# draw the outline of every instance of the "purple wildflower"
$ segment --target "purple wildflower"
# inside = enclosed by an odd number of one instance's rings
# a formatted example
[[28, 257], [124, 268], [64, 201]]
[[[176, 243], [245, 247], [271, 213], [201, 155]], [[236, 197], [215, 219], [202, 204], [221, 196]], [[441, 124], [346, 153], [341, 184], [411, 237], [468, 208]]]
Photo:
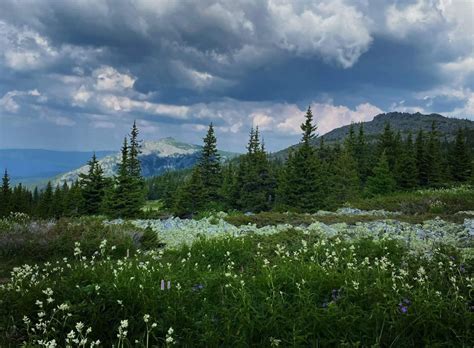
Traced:
[[162, 278], [161, 283], [161, 288], [160, 286], [161, 290], [163, 290], [165, 289], [165, 282]]
[[197, 284], [195, 285], [194, 285], [192, 289], [194, 290], [192, 291], [198, 291], [203, 289], [205, 287], [201, 284]]
[[338, 289], [333, 289], [331, 294], [332, 298], [333, 301], [337, 301], [340, 297], [340, 290]]
[[403, 301], [399, 303], [398, 308], [401, 313], [406, 314], [408, 311], [410, 305], [411, 307], [411, 301], [409, 299], [405, 298], [402, 300]]

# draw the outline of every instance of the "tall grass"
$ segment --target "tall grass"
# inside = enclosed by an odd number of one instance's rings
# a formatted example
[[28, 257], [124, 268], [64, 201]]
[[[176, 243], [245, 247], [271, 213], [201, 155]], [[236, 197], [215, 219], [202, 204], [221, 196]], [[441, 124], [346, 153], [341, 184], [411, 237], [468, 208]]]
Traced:
[[84, 256], [79, 245], [72, 249], [68, 260], [16, 269], [11, 280], [0, 289], [0, 329], [3, 345], [15, 346], [24, 341], [30, 346], [46, 345], [53, 341], [61, 347], [74, 340], [87, 346], [99, 339], [102, 346], [182, 346], [187, 347], [268, 346], [468, 346], [474, 341], [472, 291], [474, 266], [472, 260], [464, 259], [457, 248], [439, 245], [423, 256], [399, 241], [388, 239], [357, 238], [350, 240], [341, 235], [328, 237], [303, 231], [290, 230], [269, 236], [250, 235], [242, 238], [224, 237], [197, 241], [190, 246], [183, 246], [173, 250], [144, 252], [114, 260], [109, 257], [113, 246], [108, 242], [97, 245], [97, 252], [90, 257]]

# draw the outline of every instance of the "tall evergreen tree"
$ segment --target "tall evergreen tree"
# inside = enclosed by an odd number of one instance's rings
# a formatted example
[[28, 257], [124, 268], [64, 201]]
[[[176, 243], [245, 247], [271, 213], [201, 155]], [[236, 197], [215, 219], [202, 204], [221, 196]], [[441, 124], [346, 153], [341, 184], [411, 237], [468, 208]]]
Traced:
[[124, 138], [123, 145], [121, 151], [121, 159], [118, 168], [117, 175], [115, 178], [115, 186], [113, 192], [107, 201], [106, 213], [116, 217], [127, 217], [129, 212], [128, 207], [129, 194], [133, 187], [132, 179], [130, 175], [129, 164], [129, 148], [127, 138]]
[[383, 152], [380, 157], [378, 162], [373, 172], [374, 172], [373, 176], [370, 176], [367, 181], [366, 192], [368, 196], [374, 196], [387, 194], [393, 192], [395, 189], [396, 183], [391, 173], [391, 172], [386, 154]]
[[405, 189], [411, 189], [417, 186], [418, 182], [417, 163], [416, 159], [416, 155], [411, 132], [408, 135], [403, 147], [402, 151], [397, 161], [396, 171], [397, 183], [400, 188]]
[[305, 122], [300, 126], [303, 132], [303, 136], [300, 144], [294, 153], [290, 155], [285, 166], [284, 175], [282, 182], [282, 200], [288, 209], [292, 209], [311, 212], [320, 209], [324, 204], [324, 198], [322, 194], [322, 188], [320, 168], [320, 164], [316, 156], [314, 148], [311, 145], [311, 140], [315, 138], [316, 127], [313, 123], [313, 117], [311, 108], [308, 108], [305, 118]]
[[391, 128], [390, 122], [386, 122], [383, 133], [380, 135], [378, 144], [377, 153], [378, 159], [384, 151], [389, 165], [390, 170], [394, 171], [397, 154], [398, 149], [396, 137], [393, 132]]
[[431, 130], [429, 134], [426, 154], [426, 158], [428, 166], [428, 184], [431, 186], [438, 187], [442, 185], [443, 180], [442, 159], [441, 148], [438, 131], [436, 127], [436, 123], [434, 121], [432, 124]]
[[360, 181], [358, 173], [357, 163], [351, 153], [349, 148], [344, 147], [331, 167], [331, 171], [329, 178], [330, 189], [328, 191], [326, 202], [326, 208], [330, 209], [334, 209], [341, 206], [343, 204], [358, 197], [360, 193]]
[[362, 186], [365, 184], [366, 180], [370, 173], [369, 162], [369, 150], [366, 138], [364, 131], [363, 123], [360, 123], [359, 127], [359, 131], [357, 137], [355, 145], [355, 152], [354, 150], [355, 159], [357, 163], [358, 173]]
[[192, 216], [203, 209], [207, 205], [206, 198], [206, 188], [202, 180], [203, 176], [201, 172], [201, 166], [195, 166], [192, 172], [191, 177], [186, 183], [185, 185], [178, 190], [176, 202], [174, 209], [174, 213], [179, 216]]
[[260, 136], [258, 128], [255, 130], [252, 128], [248, 145], [247, 147], [248, 151], [246, 155], [241, 156], [239, 166], [239, 176], [236, 184], [238, 187], [238, 198], [237, 202], [240, 209], [255, 212], [269, 210], [273, 204], [275, 194], [274, 192], [276, 181], [270, 169], [270, 164], [266, 153], [263, 146], [260, 142]]
[[415, 143], [416, 157], [416, 161], [418, 180], [418, 184], [421, 186], [427, 186], [429, 181], [429, 172], [430, 168], [429, 166], [427, 153], [426, 146], [426, 142], [425, 135], [422, 129], [420, 129], [417, 136]]
[[5, 169], [4, 174], [2, 180], [2, 186], [0, 194], [0, 216], [5, 216], [9, 214], [11, 209], [11, 195], [10, 180], [7, 169]]
[[138, 138], [139, 131], [134, 121], [130, 136], [129, 156], [128, 161], [128, 168], [131, 186], [128, 195], [127, 216], [133, 217], [139, 215], [145, 203], [146, 192], [145, 189], [145, 182], [141, 174], [141, 166], [139, 158], [139, 154], [141, 153], [141, 143]]
[[459, 182], [464, 182], [468, 181], [471, 175], [472, 166], [471, 163], [471, 156], [469, 150], [466, 144], [466, 141], [463, 129], [459, 127], [456, 137], [455, 142], [450, 155], [451, 163], [450, 162], [451, 175], [452, 179]]
[[52, 185], [50, 181], [48, 181], [47, 185], [43, 192], [42, 192], [40, 196], [40, 200], [38, 210], [38, 215], [42, 218], [49, 218], [53, 217], [54, 213], [54, 209], [53, 207], [54, 201], [53, 190]]
[[99, 163], [95, 154], [95, 152], [91, 159], [88, 163], [89, 168], [87, 174], [79, 174], [79, 181], [83, 198], [83, 212], [86, 214], [99, 214], [105, 192], [105, 180], [103, 175], [103, 171]]
[[204, 139], [204, 143], [200, 159], [198, 164], [199, 168], [199, 172], [202, 176], [201, 180], [203, 184], [206, 202], [219, 202], [220, 199], [219, 194], [219, 190], [222, 182], [220, 156], [217, 149], [217, 141], [212, 122], [209, 126], [208, 131]]

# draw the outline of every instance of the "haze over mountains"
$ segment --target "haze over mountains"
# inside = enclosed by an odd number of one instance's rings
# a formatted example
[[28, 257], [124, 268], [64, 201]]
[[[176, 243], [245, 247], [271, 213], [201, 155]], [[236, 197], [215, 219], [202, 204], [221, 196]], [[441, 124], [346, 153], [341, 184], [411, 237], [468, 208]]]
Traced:
[[[156, 141], [143, 141], [142, 146], [141, 153], [139, 157], [141, 162], [142, 174], [145, 177], [149, 177], [156, 176], [168, 171], [190, 168], [199, 160], [202, 146], [180, 142], [171, 137], [167, 137]], [[116, 152], [98, 160], [106, 177], [111, 177], [116, 173], [120, 159], [120, 152]], [[71, 183], [78, 179], [80, 173], [86, 173], [88, 169], [88, 165], [84, 165], [79, 168], [68, 172], [59, 176], [54, 179], [54, 184]], [[223, 162], [238, 155], [239, 154], [223, 151], [219, 151]]]

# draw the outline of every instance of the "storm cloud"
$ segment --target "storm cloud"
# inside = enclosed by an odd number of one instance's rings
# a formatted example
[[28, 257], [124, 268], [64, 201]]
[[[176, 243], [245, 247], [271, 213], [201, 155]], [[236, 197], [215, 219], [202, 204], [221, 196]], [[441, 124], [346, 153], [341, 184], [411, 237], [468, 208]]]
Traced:
[[0, 4], [0, 147], [31, 147], [77, 149], [113, 149], [119, 147], [120, 141], [134, 119], [138, 120], [143, 136], [149, 140], [171, 135], [181, 140], [199, 143], [208, 123], [213, 122], [217, 128], [220, 148], [241, 151], [250, 126], [260, 125], [270, 150], [276, 150], [299, 141], [299, 124], [308, 105], [313, 106], [321, 133], [351, 122], [371, 120], [377, 113], [391, 110], [437, 112], [456, 117], [474, 117], [474, 3], [467, 1], [432, 0], [394, 1], [336, 0], [330, 1], [278, 0], [246, 1], [87, 0], [65, 1], [3, 0]]

